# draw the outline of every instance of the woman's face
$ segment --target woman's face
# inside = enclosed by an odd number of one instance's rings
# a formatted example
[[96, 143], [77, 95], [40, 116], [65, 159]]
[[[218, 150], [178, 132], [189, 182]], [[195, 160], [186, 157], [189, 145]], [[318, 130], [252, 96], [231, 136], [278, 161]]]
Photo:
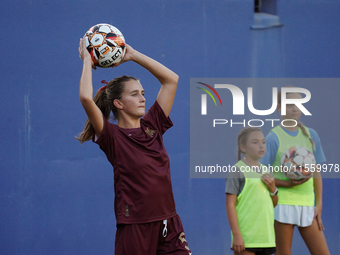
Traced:
[[[285, 119], [291, 119], [298, 120], [300, 117], [302, 112], [301, 111], [295, 104], [287, 104], [286, 107], [286, 115], [282, 115], [282, 118]], [[302, 97], [300, 93], [289, 93], [285, 96], [287, 96], [287, 99], [301, 99]], [[278, 107], [278, 111], [282, 112], [281, 106], [280, 104]]]
[[119, 99], [121, 108], [119, 109], [121, 110], [127, 115], [133, 118], [138, 118], [142, 117], [145, 113], [145, 102], [146, 100], [144, 96], [144, 90], [142, 86], [139, 81], [134, 80], [130, 80], [124, 83], [125, 87], [125, 89], [123, 93], [122, 94], [121, 99]]
[[261, 131], [254, 131], [249, 134], [245, 145], [241, 145], [241, 149], [244, 153], [246, 157], [246, 158], [250, 158], [254, 160], [257, 160], [261, 158], [265, 155], [266, 149], [265, 137]]

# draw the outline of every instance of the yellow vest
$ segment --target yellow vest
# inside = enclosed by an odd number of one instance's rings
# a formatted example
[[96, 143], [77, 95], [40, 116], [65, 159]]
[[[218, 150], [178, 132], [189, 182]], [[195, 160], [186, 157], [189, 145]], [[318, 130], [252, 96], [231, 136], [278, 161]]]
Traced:
[[[288, 187], [278, 187], [279, 191], [279, 197], [278, 204], [292, 205], [307, 206], [314, 206], [314, 193], [313, 178], [310, 178], [308, 181], [302, 184], [287, 188]], [[273, 168], [277, 166], [280, 167], [281, 164], [280, 161], [283, 154], [286, 150], [294, 146], [302, 146], [306, 148], [312, 152], [313, 148], [309, 138], [305, 136], [300, 128], [296, 137], [292, 137], [285, 132], [281, 126], [277, 126], [270, 131], [273, 132], [277, 135], [279, 141], [279, 145], [277, 153], [273, 164]], [[274, 173], [274, 178], [282, 180], [289, 180], [283, 172]], [[310, 134], [308, 128], [305, 128], [309, 136]]]
[[[241, 192], [237, 197], [236, 208], [238, 225], [246, 248], [264, 248], [275, 247], [274, 216], [274, 209], [270, 193], [265, 185], [260, 178], [263, 175], [252, 171], [248, 172], [244, 171], [245, 183]], [[234, 165], [240, 168], [248, 166], [243, 161], [239, 161]]]

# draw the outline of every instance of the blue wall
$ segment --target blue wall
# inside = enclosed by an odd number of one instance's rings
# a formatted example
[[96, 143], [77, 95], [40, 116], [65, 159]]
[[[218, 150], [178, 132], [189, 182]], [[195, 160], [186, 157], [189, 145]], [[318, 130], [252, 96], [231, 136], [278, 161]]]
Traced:
[[[1, 59], [0, 125], [2, 136], [0, 150], [0, 254], [114, 254], [115, 219], [113, 213], [113, 180], [112, 168], [99, 148], [90, 142], [80, 145], [73, 137], [82, 130], [86, 117], [78, 98], [78, 86], [82, 64], [77, 51], [79, 39], [92, 25], [103, 22], [112, 24], [122, 31], [128, 43], [138, 50], [158, 60], [178, 73], [180, 77], [179, 86], [171, 116], [175, 126], [166, 133], [164, 139], [171, 160], [173, 186], [178, 212], [182, 219], [190, 247], [195, 254], [230, 254], [230, 231], [225, 211], [224, 179], [190, 179], [189, 166], [189, 124], [189, 91], [190, 77], [264, 77], [291, 78], [339, 77], [340, 55], [340, 23], [339, 14], [340, 0], [297, 0], [277, 1], [277, 14], [285, 26], [266, 30], [250, 30], [253, 19], [253, 0], [195, 1], [169, 0], [139, 1], [135, 0], [121, 1], [91, 1], [3, 0], [1, 7]], [[313, 106], [314, 119], [304, 121], [317, 130], [322, 140], [328, 163], [339, 164], [337, 143], [339, 136], [337, 131], [339, 111], [338, 95], [340, 91], [339, 87], [318, 94]], [[324, 205], [323, 216], [326, 237], [332, 254], [336, 254], [340, 248], [339, 207], [340, 179], [324, 179]], [[158, 92], [157, 81], [147, 72], [133, 63], [127, 63], [114, 69], [102, 69], [95, 71], [93, 77], [94, 87], [99, 89], [101, 79], [109, 80], [124, 73], [140, 78], [147, 93], [147, 107], [151, 106]], [[293, 254], [309, 254], [297, 234], [293, 243]], [[233, 135], [229, 142], [234, 144], [236, 139]], [[229, 154], [235, 154], [233, 145]]]

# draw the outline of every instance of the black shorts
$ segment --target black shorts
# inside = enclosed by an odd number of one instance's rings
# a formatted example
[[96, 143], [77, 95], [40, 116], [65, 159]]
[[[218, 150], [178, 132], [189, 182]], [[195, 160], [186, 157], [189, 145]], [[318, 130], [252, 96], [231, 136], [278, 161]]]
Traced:
[[276, 252], [276, 248], [274, 247], [270, 247], [272, 248], [246, 248], [247, 251], [251, 252], [255, 252], [255, 255], [270, 255], [275, 253]]

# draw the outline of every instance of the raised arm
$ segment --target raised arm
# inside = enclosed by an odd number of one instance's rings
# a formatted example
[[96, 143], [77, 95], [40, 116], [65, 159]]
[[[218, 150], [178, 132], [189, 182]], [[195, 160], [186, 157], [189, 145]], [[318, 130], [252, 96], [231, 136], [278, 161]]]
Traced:
[[179, 79], [178, 75], [160, 63], [153, 59], [135, 50], [130, 46], [126, 44], [127, 50], [125, 56], [121, 63], [131, 60], [140, 65], [146, 69], [158, 79], [161, 84], [161, 88], [160, 89], [157, 97], [157, 101], [163, 110], [167, 117], [170, 113], [174, 99], [177, 88], [178, 79]]
[[93, 127], [97, 136], [99, 136], [103, 129], [103, 119], [101, 110], [98, 107], [93, 100], [93, 96], [92, 73], [92, 62], [91, 57], [85, 46], [85, 38], [80, 39], [79, 48], [79, 54], [83, 62], [83, 67], [80, 81], [79, 86], [79, 96], [81, 103], [84, 108], [89, 120]]

